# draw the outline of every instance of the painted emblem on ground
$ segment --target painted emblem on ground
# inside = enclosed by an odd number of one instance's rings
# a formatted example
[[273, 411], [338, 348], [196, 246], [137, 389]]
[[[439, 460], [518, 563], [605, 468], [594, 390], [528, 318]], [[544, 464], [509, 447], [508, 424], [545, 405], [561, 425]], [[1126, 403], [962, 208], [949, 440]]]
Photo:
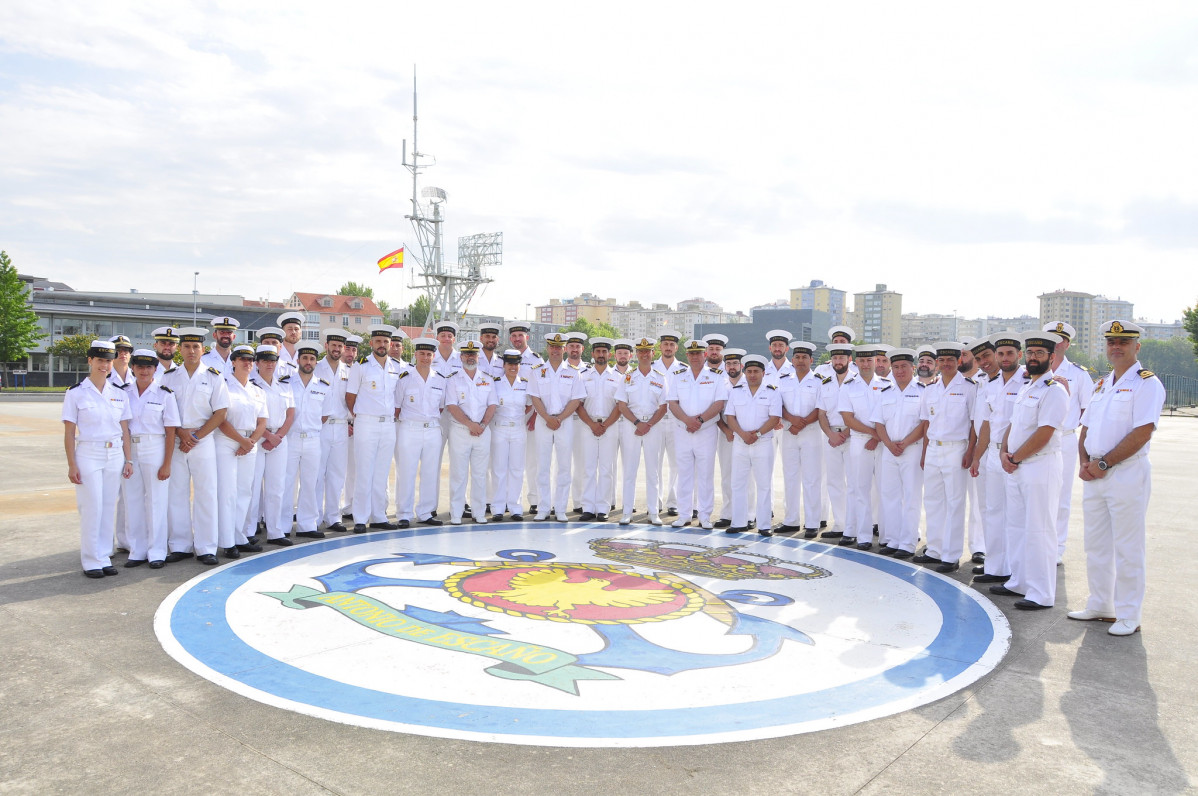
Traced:
[[198, 675], [264, 703], [344, 723], [441, 737], [553, 746], [658, 746], [757, 739], [813, 731], [901, 712], [952, 694], [993, 670], [1008, 649], [1011, 633], [1003, 615], [987, 600], [957, 582], [902, 561], [791, 538], [589, 524], [507, 523], [391, 532], [328, 539], [241, 560], [199, 576], [171, 593], [156, 613], [156, 633], [167, 652]]

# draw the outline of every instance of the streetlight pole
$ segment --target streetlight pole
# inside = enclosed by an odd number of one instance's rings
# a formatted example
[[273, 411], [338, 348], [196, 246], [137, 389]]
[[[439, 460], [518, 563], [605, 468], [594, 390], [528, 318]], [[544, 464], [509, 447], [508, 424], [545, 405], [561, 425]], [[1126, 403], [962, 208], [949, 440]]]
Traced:
[[198, 271], [195, 271], [193, 278], [193, 327], [197, 325], [198, 321]]

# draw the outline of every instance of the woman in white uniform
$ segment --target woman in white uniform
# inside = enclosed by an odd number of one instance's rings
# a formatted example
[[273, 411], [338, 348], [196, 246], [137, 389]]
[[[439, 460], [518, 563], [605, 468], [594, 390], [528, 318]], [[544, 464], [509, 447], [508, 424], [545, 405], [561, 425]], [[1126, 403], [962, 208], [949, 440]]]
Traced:
[[115, 526], [115, 509], [122, 477], [128, 478], [133, 474], [129, 425], [131, 411], [126, 393], [107, 380], [115, 355], [115, 345], [107, 341], [93, 340], [88, 351], [89, 376], [66, 392], [62, 412], [65, 451], [68, 465], [68, 478], [76, 487], [77, 506], [80, 514], [81, 558], [84, 575], [96, 579], [119, 574], [110, 557]]
[[265, 392], [249, 378], [254, 363], [255, 351], [250, 345], [238, 345], [231, 353], [233, 372], [225, 378], [229, 396], [229, 405], [225, 419], [219, 427], [221, 433], [215, 436], [218, 483], [218, 546], [227, 558], [238, 559], [241, 552], [259, 552], [263, 547], [249, 541], [245, 534], [260, 440], [265, 433], [268, 414]]
[[132, 354], [131, 363], [135, 380], [132, 387], [124, 389], [131, 406], [130, 428], [133, 474], [125, 486], [129, 555], [125, 567], [135, 567], [148, 562], [150, 568], [158, 569], [164, 567], [168, 541], [167, 510], [171, 467], [177, 429], [182, 425], [177, 402], [170, 389], [156, 382], [159, 360], [151, 349], [139, 349]]

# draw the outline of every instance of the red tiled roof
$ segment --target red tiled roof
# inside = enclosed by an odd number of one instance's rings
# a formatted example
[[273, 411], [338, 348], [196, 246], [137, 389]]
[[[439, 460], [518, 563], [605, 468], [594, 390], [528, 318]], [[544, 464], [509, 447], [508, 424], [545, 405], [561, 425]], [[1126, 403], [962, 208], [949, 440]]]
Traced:
[[251, 300], [243, 299], [243, 306], [249, 308], [282, 309], [286, 306], [283, 302], [267, 301]]
[[[329, 294], [302, 293], [297, 292], [292, 295], [299, 302], [305, 311], [333, 314], [350, 314], [374, 316], [380, 316], [384, 315], [371, 298]], [[322, 306], [320, 300], [327, 297], [334, 301], [331, 307]], [[362, 308], [352, 308], [350, 302], [355, 299], [360, 299], [362, 303]]]

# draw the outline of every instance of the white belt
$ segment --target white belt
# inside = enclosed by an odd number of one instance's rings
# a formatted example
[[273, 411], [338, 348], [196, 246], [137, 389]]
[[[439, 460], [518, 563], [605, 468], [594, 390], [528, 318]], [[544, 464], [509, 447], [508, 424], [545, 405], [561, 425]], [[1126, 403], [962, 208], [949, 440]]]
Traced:
[[1000, 442], [994, 442], [996, 443], [991, 443], [994, 448], [998, 450], [1001, 450], [1002, 443]]
[[837, 432], [842, 432], [846, 430], [846, 426], [840, 425], [829, 425], [830, 430]]
[[130, 437], [131, 443], [135, 444], [143, 441], [149, 442], [164, 438], [165, 434], [143, 434]]
[[395, 418], [391, 415], [379, 415], [357, 414], [355, 416], [355, 421], [359, 422], [363, 420], [377, 422], [392, 422]]
[[[1147, 455], [1146, 451], [1140, 450], [1138, 452], [1116, 464], [1110, 465], [1108, 469], [1116, 467], [1121, 464], [1141, 458]], [[1089, 461], [1097, 461], [1103, 457], [1090, 455], [1089, 457]]]
[[75, 441], [77, 445], [85, 445], [102, 448], [109, 448], [120, 447], [121, 443], [120, 438], [115, 440], [107, 441], [79, 440]]
[[[299, 432], [294, 435], [302, 439], [313, 438], [317, 438], [320, 436], [319, 432]], [[292, 436], [290, 433], [288, 436]]]
[[514, 427], [524, 424], [520, 421], [492, 421], [491, 425], [499, 427]]
[[440, 421], [419, 421], [405, 420], [401, 417], [400, 421], [403, 425], [418, 428], [440, 428]]
[[348, 419], [338, 418], [333, 418], [329, 417], [325, 422], [326, 424], [330, 424], [349, 423]]
[[929, 440], [929, 445], [945, 447], [961, 446], [969, 444], [967, 440], [951, 440], [947, 441], [933, 440]]
[[1067, 430], [1063, 429], [1059, 432], [1063, 435], [1074, 434], [1076, 433], [1076, 427]]
[[238, 433], [247, 438], [251, 436], [253, 432], [253, 430], [234, 429], [239, 432]]

